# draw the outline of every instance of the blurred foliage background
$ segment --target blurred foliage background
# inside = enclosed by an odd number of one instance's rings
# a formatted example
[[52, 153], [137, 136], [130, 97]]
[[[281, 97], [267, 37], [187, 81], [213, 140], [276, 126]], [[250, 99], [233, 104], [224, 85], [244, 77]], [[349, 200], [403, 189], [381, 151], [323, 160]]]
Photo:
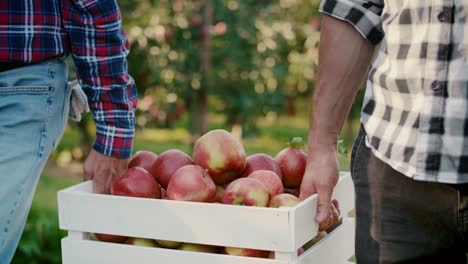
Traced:
[[[131, 50], [128, 60], [128, 68], [138, 87], [139, 97], [137, 116], [137, 131], [134, 150], [146, 149], [158, 153], [171, 148], [177, 148], [191, 154], [192, 144], [202, 133], [215, 128], [225, 128], [241, 140], [248, 154], [263, 152], [274, 156], [285, 146], [287, 141], [296, 135], [307, 139], [311, 96], [313, 92], [318, 58], [318, 48], [320, 31], [319, 0], [119, 0], [125, 29], [131, 44]], [[94, 139], [94, 122], [89, 114], [81, 123], [70, 123], [60, 144], [50, 160], [39, 183], [28, 221], [13, 263], [61, 263], [60, 240], [66, 233], [58, 229], [56, 191], [80, 182], [82, 164]], [[349, 150], [359, 127], [359, 115], [362, 99], [361, 90], [342, 131], [345, 147]], [[348, 170], [349, 160], [341, 158], [342, 170]], [[70, 80], [76, 76], [70, 59]]]

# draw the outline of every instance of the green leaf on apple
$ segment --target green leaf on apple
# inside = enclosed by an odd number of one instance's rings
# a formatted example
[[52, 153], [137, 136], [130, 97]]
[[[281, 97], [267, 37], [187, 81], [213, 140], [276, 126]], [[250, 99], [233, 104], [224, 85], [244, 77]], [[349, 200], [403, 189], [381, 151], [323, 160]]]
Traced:
[[340, 139], [338, 142], [338, 153], [339, 153], [344, 157], [347, 159], [348, 159], [348, 151], [344, 146], [343, 139]]

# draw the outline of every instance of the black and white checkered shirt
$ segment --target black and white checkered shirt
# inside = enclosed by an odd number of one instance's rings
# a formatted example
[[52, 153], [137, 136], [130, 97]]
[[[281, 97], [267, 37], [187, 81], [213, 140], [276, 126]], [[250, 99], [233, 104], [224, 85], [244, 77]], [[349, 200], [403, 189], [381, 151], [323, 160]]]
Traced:
[[366, 92], [361, 119], [367, 135], [367, 145], [372, 148], [374, 154], [400, 172], [415, 179], [429, 181], [449, 183], [464, 183], [468, 181], [468, 0], [448, 0], [428, 1], [406, 0], [322, 0], [320, 8], [323, 13], [351, 23], [369, 42], [375, 45], [380, 44], [379, 51], [369, 71]]

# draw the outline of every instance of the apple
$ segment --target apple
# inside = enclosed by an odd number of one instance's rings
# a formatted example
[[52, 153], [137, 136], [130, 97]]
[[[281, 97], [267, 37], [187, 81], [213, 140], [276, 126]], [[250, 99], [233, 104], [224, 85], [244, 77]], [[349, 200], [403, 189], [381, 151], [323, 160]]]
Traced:
[[217, 253], [219, 252], [219, 248], [215, 246], [198, 244], [186, 243], [184, 243], [178, 248], [179, 250], [196, 252], [213, 253]]
[[293, 195], [285, 193], [274, 196], [269, 203], [269, 207], [275, 208], [284, 207], [293, 207], [302, 201], [297, 197]]
[[282, 179], [284, 187], [294, 189], [300, 187], [305, 170], [307, 161], [307, 156], [300, 148], [305, 144], [300, 137], [296, 137], [290, 142], [290, 146], [282, 150], [276, 155], [275, 160], [281, 169], [283, 175]]
[[153, 240], [151, 239], [139, 238], [135, 238], [131, 237], [124, 243], [126, 244], [138, 246], [151, 247], [159, 247], [157, 243]]
[[259, 250], [253, 249], [240, 248], [234, 247], [226, 247], [225, 246], [224, 251], [227, 255], [239, 256], [250, 257], [263, 258], [267, 258], [269, 253], [268, 251]]
[[154, 178], [149, 172], [144, 169], [140, 167], [132, 167], [134, 168], [127, 169], [124, 173], [111, 187], [111, 194], [121, 196], [139, 197], [146, 198], [160, 198], [161, 194], [159, 186], [157, 182]]
[[[303, 247], [302, 247], [298, 249], [297, 252], [297, 256], [298, 256], [302, 255], [305, 251]], [[270, 259], [275, 259], [275, 253], [274, 251], [270, 251], [268, 257]]]
[[218, 203], [222, 203], [223, 198], [224, 196], [225, 188], [222, 186], [217, 185], [216, 188], [216, 192], [213, 202]]
[[252, 206], [267, 207], [269, 199], [269, 195], [267, 187], [262, 183], [256, 179], [252, 178], [239, 178], [232, 182], [226, 187], [222, 202], [225, 204], [243, 205], [248, 206]]
[[194, 14], [193, 16], [192, 14], [191, 21], [191, 25], [195, 27], [197, 27], [201, 25], [202, 25], [203, 21], [203, 19], [201, 15], [199, 14]]
[[162, 187], [166, 189], [172, 175], [180, 168], [184, 166], [193, 164], [191, 157], [185, 153], [179, 150], [175, 149], [171, 149], [164, 152], [159, 155], [157, 160], [152, 164], [151, 170], [155, 177]]
[[273, 197], [279, 194], [283, 193], [283, 187], [282, 182], [280, 178], [275, 172], [267, 170], [258, 170], [253, 172], [247, 177], [249, 178], [253, 178], [258, 180], [266, 186], [268, 190], [270, 197]]
[[246, 165], [246, 154], [240, 142], [231, 134], [225, 130], [217, 129], [206, 133], [195, 142], [194, 149], [194, 160], [195, 164], [207, 169], [214, 181], [218, 185], [222, 185], [239, 178]]
[[186, 165], [175, 172], [170, 179], [167, 190], [167, 195], [170, 200], [190, 201], [197, 202], [212, 202], [216, 194], [216, 186], [207, 171], [201, 167], [196, 165]]
[[262, 153], [259, 153], [248, 156], [246, 160], [246, 166], [242, 174], [242, 177], [246, 177], [248, 176], [253, 172], [257, 170], [269, 170], [275, 172], [282, 180], [282, 173], [281, 169], [274, 159], [270, 156], [266, 154]]
[[152, 174], [153, 174], [151, 170], [152, 165], [156, 160], [159, 156], [154, 153], [149, 151], [137, 151], [135, 155], [133, 156], [129, 162], [128, 167], [128, 168], [137, 167], [141, 167], [146, 170]]
[[95, 233], [95, 237], [100, 241], [104, 242], [117, 243], [124, 243], [128, 238], [128, 237], [116, 235], [107, 234], [103, 234]]
[[170, 248], [174, 249], [179, 247], [182, 243], [182, 242], [173, 241], [165, 240], [155, 240], [159, 245], [165, 248]]

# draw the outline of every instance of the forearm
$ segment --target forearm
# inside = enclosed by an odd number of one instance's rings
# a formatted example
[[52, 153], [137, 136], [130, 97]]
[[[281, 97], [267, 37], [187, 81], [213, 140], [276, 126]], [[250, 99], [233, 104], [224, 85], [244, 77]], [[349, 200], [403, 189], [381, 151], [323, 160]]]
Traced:
[[361, 84], [368, 71], [375, 48], [367, 40], [362, 37], [360, 33], [349, 24], [329, 16], [324, 16], [323, 20], [319, 56], [318, 74], [315, 92], [312, 99], [311, 125], [309, 137], [309, 153], [313, 153], [320, 150], [322, 147], [329, 148], [335, 148], [338, 140], [343, 123], [350, 110], [352, 103]]

